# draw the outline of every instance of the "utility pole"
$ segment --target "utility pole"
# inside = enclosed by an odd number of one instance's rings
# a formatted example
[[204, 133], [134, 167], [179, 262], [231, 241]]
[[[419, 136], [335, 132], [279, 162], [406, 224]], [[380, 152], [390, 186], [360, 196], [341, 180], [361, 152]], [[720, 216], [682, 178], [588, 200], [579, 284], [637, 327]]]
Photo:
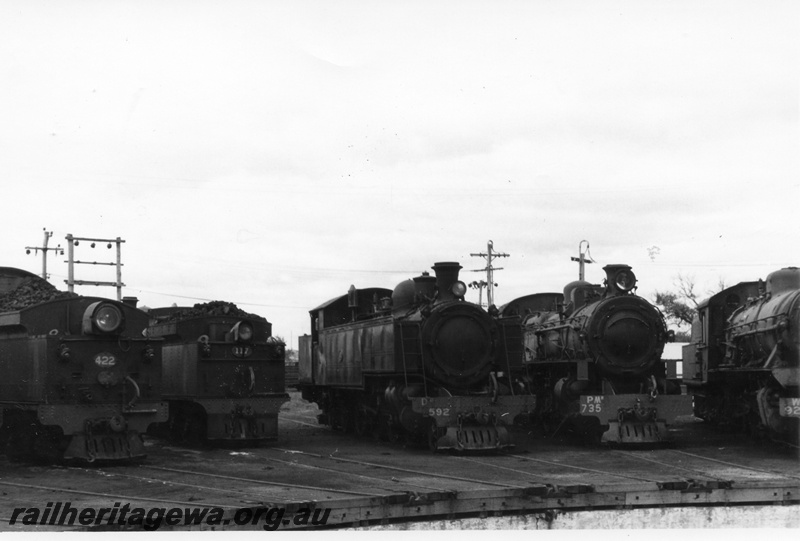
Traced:
[[474, 281], [469, 284], [468, 283], [468, 287], [478, 289], [479, 293], [479, 301], [478, 305], [482, 307], [482, 295], [483, 289], [489, 285], [483, 280], [479, 281]]
[[[571, 257], [571, 261], [579, 262], [579, 280], [585, 280], [585, 264], [589, 264], [594, 262], [594, 261], [589, 254], [589, 242], [586, 240], [582, 240], [579, 244], [579, 258]], [[584, 243], [586, 244], [586, 251], [584, 252], [582, 248]], [[587, 255], [589, 259], [587, 261], [586, 257]]]
[[42, 273], [41, 275], [44, 280], [48, 280], [47, 267], [47, 251], [60, 251], [63, 256], [63, 250], [60, 246], [60, 243], [56, 248], [48, 247], [48, 242], [50, 237], [52, 237], [53, 233], [46, 230], [46, 228], [43, 228], [44, 232], [44, 238], [42, 246], [38, 247], [26, 247], [26, 253], [30, 254], [33, 249], [34, 254], [38, 254], [38, 251], [42, 250]]
[[497, 252], [493, 251], [493, 241], [489, 239], [487, 246], [487, 253], [471, 253], [471, 257], [482, 257], [486, 259], [488, 265], [483, 269], [479, 269], [472, 272], [480, 272], [485, 271], [487, 274], [487, 302], [489, 306], [494, 305], [493, 291], [493, 287], [497, 285], [493, 280], [493, 270], [502, 270], [502, 268], [493, 268], [492, 263], [493, 259], [501, 257], [510, 257], [510, 254]]
[[[79, 238], [69, 234], [66, 236], [68, 252], [68, 280], [64, 281], [68, 284], [68, 291], [73, 294], [75, 285], [114, 286], [117, 290], [117, 300], [122, 300], [122, 288], [124, 285], [121, 280], [121, 243], [126, 242], [119, 237], [115, 239]], [[116, 262], [79, 261], [74, 259], [74, 248], [79, 245], [80, 241], [87, 241], [91, 242], [90, 247], [95, 248], [97, 242], [106, 243], [108, 249], [112, 249], [112, 243], [116, 243]], [[116, 266], [116, 282], [106, 282], [74, 280], [74, 264], [86, 264]]]

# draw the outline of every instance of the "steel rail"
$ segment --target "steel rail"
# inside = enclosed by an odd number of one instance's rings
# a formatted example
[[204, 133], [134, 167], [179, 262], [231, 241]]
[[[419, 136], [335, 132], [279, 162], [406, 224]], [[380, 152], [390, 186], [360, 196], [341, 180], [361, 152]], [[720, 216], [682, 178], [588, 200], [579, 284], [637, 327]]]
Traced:
[[[368, 476], [351, 472], [302, 463], [288, 461], [267, 457], [260, 457], [263, 459], [268, 461], [300, 467], [316, 469], [323, 471], [331, 472], [347, 476], [366, 479], [373, 481], [385, 482], [386, 479]], [[441, 490], [437, 488], [398, 480], [396, 482], [400, 485], [402, 485], [430, 490]], [[408, 492], [404, 490], [388, 490], [401, 493]]]
[[298, 424], [308, 426], [315, 428], [321, 428], [321, 425], [317, 424], [314, 424], [287, 418], [282, 414], [280, 418], [282, 420], [295, 423]]
[[600, 470], [556, 462], [533, 458], [515, 454], [510, 455], [524, 460], [552, 465], [565, 468], [569, 468], [583, 471], [605, 475], [609, 475], [613, 477], [618, 477], [648, 482], [662, 482], [659, 480], [653, 479], [621, 474], [619, 473]]
[[180, 500], [173, 500], [138, 496], [134, 496], [96, 492], [65, 488], [54, 486], [46, 486], [12, 482], [6, 481], [0, 481], [0, 485], [10, 486], [17, 488], [24, 488], [54, 492], [59, 492], [92, 496], [125, 501], [130, 500], [153, 502], [186, 506], [215, 508], [213, 507], [236, 509], [242, 506], [236, 506], [224, 504], [213, 504], [197, 502], [188, 502]]
[[431, 472], [410, 469], [362, 461], [340, 457], [336, 457], [332, 454], [328, 456], [296, 450], [277, 448], [270, 449], [287, 453], [314, 456], [320, 458], [326, 458], [342, 462], [403, 472], [427, 476], [480, 484], [495, 486], [506, 488], [526, 488], [525, 486], [479, 480]]
[[727, 479], [713, 475], [698, 469], [685, 467], [663, 462], [652, 458], [636, 454], [632, 451], [611, 450], [611, 452], [632, 458], [661, 465], [673, 470], [675, 469], [682, 470], [696, 474], [698, 473], [702, 476], [714, 480], [724, 481], [729, 479]]
[[248, 495], [241, 490], [228, 489], [210, 486], [187, 483], [153, 477], [148, 477], [122, 473], [113, 472], [109, 472], [102, 470], [92, 470], [73, 467], [69, 467], [65, 469], [71, 471], [75, 471], [83, 473], [94, 473], [98, 475], [109, 477], [117, 477], [142, 481], [149, 483], [165, 484], [198, 489], [208, 491], [213, 491], [223, 493], [227, 493], [241, 497]]
[[513, 473], [522, 474], [530, 476], [544, 479], [548, 479], [549, 477], [545, 475], [518, 469], [512, 468], [489, 462], [481, 461], [473, 458], [465, 457], [451, 457], [453, 458], [464, 461], [472, 462], [483, 466], [487, 466], [502, 470], [509, 471]]
[[384, 494], [353, 491], [348, 491], [317, 486], [301, 485], [289, 483], [283, 483], [250, 478], [246, 478], [233, 476], [173, 468], [167, 468], [163, 467], [142, 465], [140, 468], [201, 476], [258, 484], [281, 487], [309, 490], [320, 492], [328, 492], [362, 496], [381, 496]]
[[763, 469], [754, 468], [733, 463], [701, 455], [699, 455], [679, 450], [670, 450], [673, 452], [683, 454], [708, 461], [715, 462], [725, 465], [753, 471], [759, 473], [763, 473], [800, 480], [800, 476], [794, 475]]

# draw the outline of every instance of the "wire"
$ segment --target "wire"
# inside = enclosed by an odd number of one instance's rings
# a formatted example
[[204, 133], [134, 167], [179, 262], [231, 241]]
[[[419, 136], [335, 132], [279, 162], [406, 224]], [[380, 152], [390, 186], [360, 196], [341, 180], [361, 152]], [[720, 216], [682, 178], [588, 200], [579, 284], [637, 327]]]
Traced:
[[[168, 293], [140, 289], [128, 288], [124, 289], [141, 293], [148, 293], [170, 297], [209, 302], [216, 301], [220, 299], [214, 299], [191, 296], [186, 296]], [[286, 305], [262, 304], [249, 302], [227, 301], [239, 305], [257, 306], [261, 307], [278, 308], [283, 308], [308, 309], [308, 306]]]

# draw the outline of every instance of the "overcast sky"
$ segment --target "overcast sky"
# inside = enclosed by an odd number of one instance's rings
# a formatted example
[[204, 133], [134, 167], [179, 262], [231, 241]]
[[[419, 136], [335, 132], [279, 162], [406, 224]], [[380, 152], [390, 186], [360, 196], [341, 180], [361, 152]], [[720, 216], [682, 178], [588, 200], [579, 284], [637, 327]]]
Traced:
[[[800, 5], [797, 1], [402, 1], [0, 1], [0, 174], [3, 184], [2, 264], [41, 273], [41, 256], [25, 255], [25, 246], [41, 246], [44, 228], [54, 233], [49, 245], [65, 244], [64, 236], [122, 238], [124, 295], [136, 296], [149, 307], [227, 299], [272, 321], [274, 332], [293, 342], [308, 329], [308, 310], [354, 286], [390, 288], [441, 261], [459, 261], [464, 281], [480, 280], [485, 261], [469, 253], [485, 252], [488, 240], [511, 257], [496, 261], [497, 305], [532, 292], [557, 291], [577, 276], [577, 245], [586, 238], [596, 263], [587, 266], [587, 280], [600, 284], [604, 263], [629, 263], [638, 277], [640, 295], [671, 288], [678, 273], [693, 276], [702, 292], [724, 279], [729, 284], [760, 278], [783, 266], [800, 265], [798, 130]], [[50, 282], [66, 290], [66, 257], [49, 255]], [[113, 262], [114, 251], [80, 245], [76, 259]], [[113, 268], [80, 266], [76, 279], [114, 280]], [[78, 293], [114, 297], [114, 289], [85, 286]]]

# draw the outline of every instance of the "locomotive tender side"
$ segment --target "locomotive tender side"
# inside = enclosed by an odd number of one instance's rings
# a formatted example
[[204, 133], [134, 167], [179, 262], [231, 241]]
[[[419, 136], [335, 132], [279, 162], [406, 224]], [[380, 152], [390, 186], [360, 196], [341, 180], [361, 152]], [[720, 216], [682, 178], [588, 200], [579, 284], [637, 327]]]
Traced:
[[724, 424], [797, 444], [800, 419], [800, 362], [800, 268], [788, 267], [771, 273], [765, 282], [743, 282], [717, 293], [699, 305], [697, 316], [692, 324], [691, 343], [683, 348], [684, 383], [695, 398], [696, 415], [711, 423]]
[[[142, 336], [147, 325], [147, 315], [131, 305], [108, 299], [72, 295], [0, 313], [0, 406], [3, 410], [2, 434], [11, 456], [26, 458], [108, 460], [143, 457], [145, 452], [141, 436], [150, 424], [167, 419], [167, 405], [161, 401], [161, 341]], [[48, 283], [25, 271], [0, 267], [0, 292], [8, 293], [22, 284], [39, 281], [52, 288]]]
[[544, 423], [559, 426], [568, 419], [581, 430], [593, 435], [601, 433], [601, 441], [621, 443], [653, 443], [668, 439], [666, 425], [679, 416], [692, 414], [691, 397], [680, 396], [680, 387], [667, 379], [665, 366], [661, 359], [665, 341], [670, 338], [663, 316], [653, 305], [633, 293], [637, 279], [628, 265], [609, 265], [603, 268], [607, 275], [605, 287], [579, 280], [569, 283], [562, 293], [540, 293], [516, 299], [500, 310], [506, 318], [505, 327], [520, 326], [522, 337], [507, 347], [511, 351], [521, 351], [530, 379], [539, 399], [536, 418]]
[[151, 310], [151, 324], [148, 335], [162, 337], [165, 341], [163, 356], [164, 397], [170, 402], [169, 422], [157, 428], [157, 432], [165, 432], [172, 438], [183, 441], [213, 440], [251, 443], [278, 439], [278, 413], [282, 404], [290, 399], [285, 389], [285, 345], [271, 335], [271, 325], [265, 318], [241, 311], [232, 304], [217, 301], [192, 308], [160, 308]]
[[462, 300], [467, 287], [458, 280], [459, 263], [436, 263], [433, 268], [437, 277], [423, 275], [401, 283], [393, 290], [379, 288], [357, 289], [352, 286], [348, 294], [335, 298], [311, 311], [311, 334], [300, 338], [300, 361], [299, 386], [305, 399], [316, 402], [322, 410], [321, 423], [359, 434], [375, 431], [391, 439], [406, 438], [426, 441], [432, 450], [497, 449], [511, 445], [506, 427], [519, 415], [534, 410], [535, 398], [527, 389], [521, 378], [522, 365], [519, 359], [500, 359], [497, 319], [478, 306]]

